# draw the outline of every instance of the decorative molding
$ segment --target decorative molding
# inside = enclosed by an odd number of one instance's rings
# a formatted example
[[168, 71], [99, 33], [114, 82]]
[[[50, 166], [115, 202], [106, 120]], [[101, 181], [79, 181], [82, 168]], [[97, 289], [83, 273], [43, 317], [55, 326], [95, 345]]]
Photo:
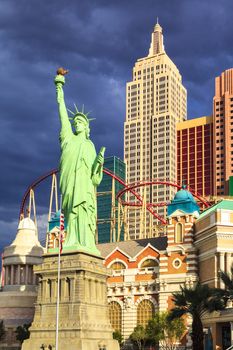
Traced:
[[148, 295], [144, 295], [139, 298], [138, 299], [135, 303], [135, 305], [137, 308], [141, 301], [142, 302], [144, 300], [150, 300], [153, 304], [156, 310], [157, 308], [158, 310], [158, 302], [152, 297]]

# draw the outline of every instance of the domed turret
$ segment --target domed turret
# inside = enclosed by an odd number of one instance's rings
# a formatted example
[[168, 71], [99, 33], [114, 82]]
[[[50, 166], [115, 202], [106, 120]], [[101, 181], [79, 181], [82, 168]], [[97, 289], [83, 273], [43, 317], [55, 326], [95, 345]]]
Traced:
[[9, 291], [26, 289], [29, 290], [34, 290], [37, 283], [35, 277], [33, 273], [33, 265], [37, 265], [42, 263], [42, 255], [44, 251], [43, 247], [39, 243], [37, 235], [37, 230], [34, 222], [29, 218], [23, 218], [19, 223], [17, 233], [15, 238], [11, 245], [5, 248], [3, 255], [4, 258], [3, 263], [5, 271], [5, 281], [3, 290], [9, 290]]
[[179, 190], [176, 194], [173, 200], [173, 202], [176, 201], [183, 201], [190, 200], [194, 202], [195, 203], [196, 203], [194, 198], [192, 194], [187, 190], [182, 188], [182, 189]]
[[186, 214], [192, 214], [198, 217], [200, 212], [200, 209], [190, 191], [187, 190], [185, 185], [183, 185], [181, 189], [175, 194], [174, 198], [168, 206], [168, 216], [171, 216], [174, 212], [179, 211]]
[[38, 240], [37, 234], [37, 230], [34, 221], [29, 218], [23, 218], [25, 219], [21, 220], [18, 226], [17, 234], [14, 240], [9, 247], [5, 249], [8, 250], [13, 247], [14, 247], [14, 253], [17, 253], [25, 255], [31, 252], [31, 250], [35, 248], [36, 247], [40, 247], [40, 249], [42, 248]]

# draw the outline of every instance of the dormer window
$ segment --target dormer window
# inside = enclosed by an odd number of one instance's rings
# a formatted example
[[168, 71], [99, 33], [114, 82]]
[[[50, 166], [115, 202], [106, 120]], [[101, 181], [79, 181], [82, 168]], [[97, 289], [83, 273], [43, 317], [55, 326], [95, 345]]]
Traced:
[[111, 269], [116, 270], [121, 270], [126, 268], [124, 264], [122, 262], [116, 261], [118, 262], [114, 262], [110, 267]]
[[183, 241], [183, 224], [179, 223], [176, 224], [175, 235], [175, 243], [182, 243]]
[[119, 261], [115, 261], [115, 263], [114, 261], [110, 267], [113, 271], [113, 275], [115, 276], [118, 275], [122, 275], [124, 270], [126, 269], [126, 266], [124, 265], [125, 264]]
[[147, 259], [141, 264], [140, 269], [140, 271], [149, 272], [154, 272], [158, 266], [158, 262], [156, 260], [152, 259]]

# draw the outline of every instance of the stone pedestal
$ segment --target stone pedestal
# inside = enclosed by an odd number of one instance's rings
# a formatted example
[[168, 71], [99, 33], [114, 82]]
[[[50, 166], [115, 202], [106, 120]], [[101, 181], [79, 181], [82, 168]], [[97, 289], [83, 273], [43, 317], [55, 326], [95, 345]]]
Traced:
[[[117, 341], [112, 339], [112, 329], [109, 319], [107, 300], [106, 281], [108, 274], [107, 270], [103, 265], [103, 260], [101, 257], [93, 256], [83, 252], [66, 252], [61, 255], [60, 295], [59, 332], [59, 350], [119, 350], [119, 346]], [[39, 277], [39, 291], [36, 306], [34, 320], [30, 329], [30, 338], [23, 343], [22, 350], [51, 350], [55, 349], [56, 309], [57, 281], [58, 259], [57, 254], [46, 254], [42, 265], [35, 267], [35, 272]]]

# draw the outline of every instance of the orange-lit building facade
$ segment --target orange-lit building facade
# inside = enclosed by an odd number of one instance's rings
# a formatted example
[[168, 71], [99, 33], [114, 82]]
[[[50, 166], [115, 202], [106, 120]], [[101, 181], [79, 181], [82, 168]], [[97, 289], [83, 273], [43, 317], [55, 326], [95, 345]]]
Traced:
[[177, 124], [177, 179], [178, 183], [186, 182], [191, 189], [203, 196], [208, 196], [213, 194], [213, 120], [211, 116], [206, 116], [182, 122]]
[[229, 178], [233, 173], [233, 69], [228, 69], [215, 79], [215, 95], [213, 101], [213, 128], [214, 132], [213, 136], [214, 146], [213, 144], [214, 156], [213, 178], [214, 184], [214, 195], [227, 195], [229, 192]]

